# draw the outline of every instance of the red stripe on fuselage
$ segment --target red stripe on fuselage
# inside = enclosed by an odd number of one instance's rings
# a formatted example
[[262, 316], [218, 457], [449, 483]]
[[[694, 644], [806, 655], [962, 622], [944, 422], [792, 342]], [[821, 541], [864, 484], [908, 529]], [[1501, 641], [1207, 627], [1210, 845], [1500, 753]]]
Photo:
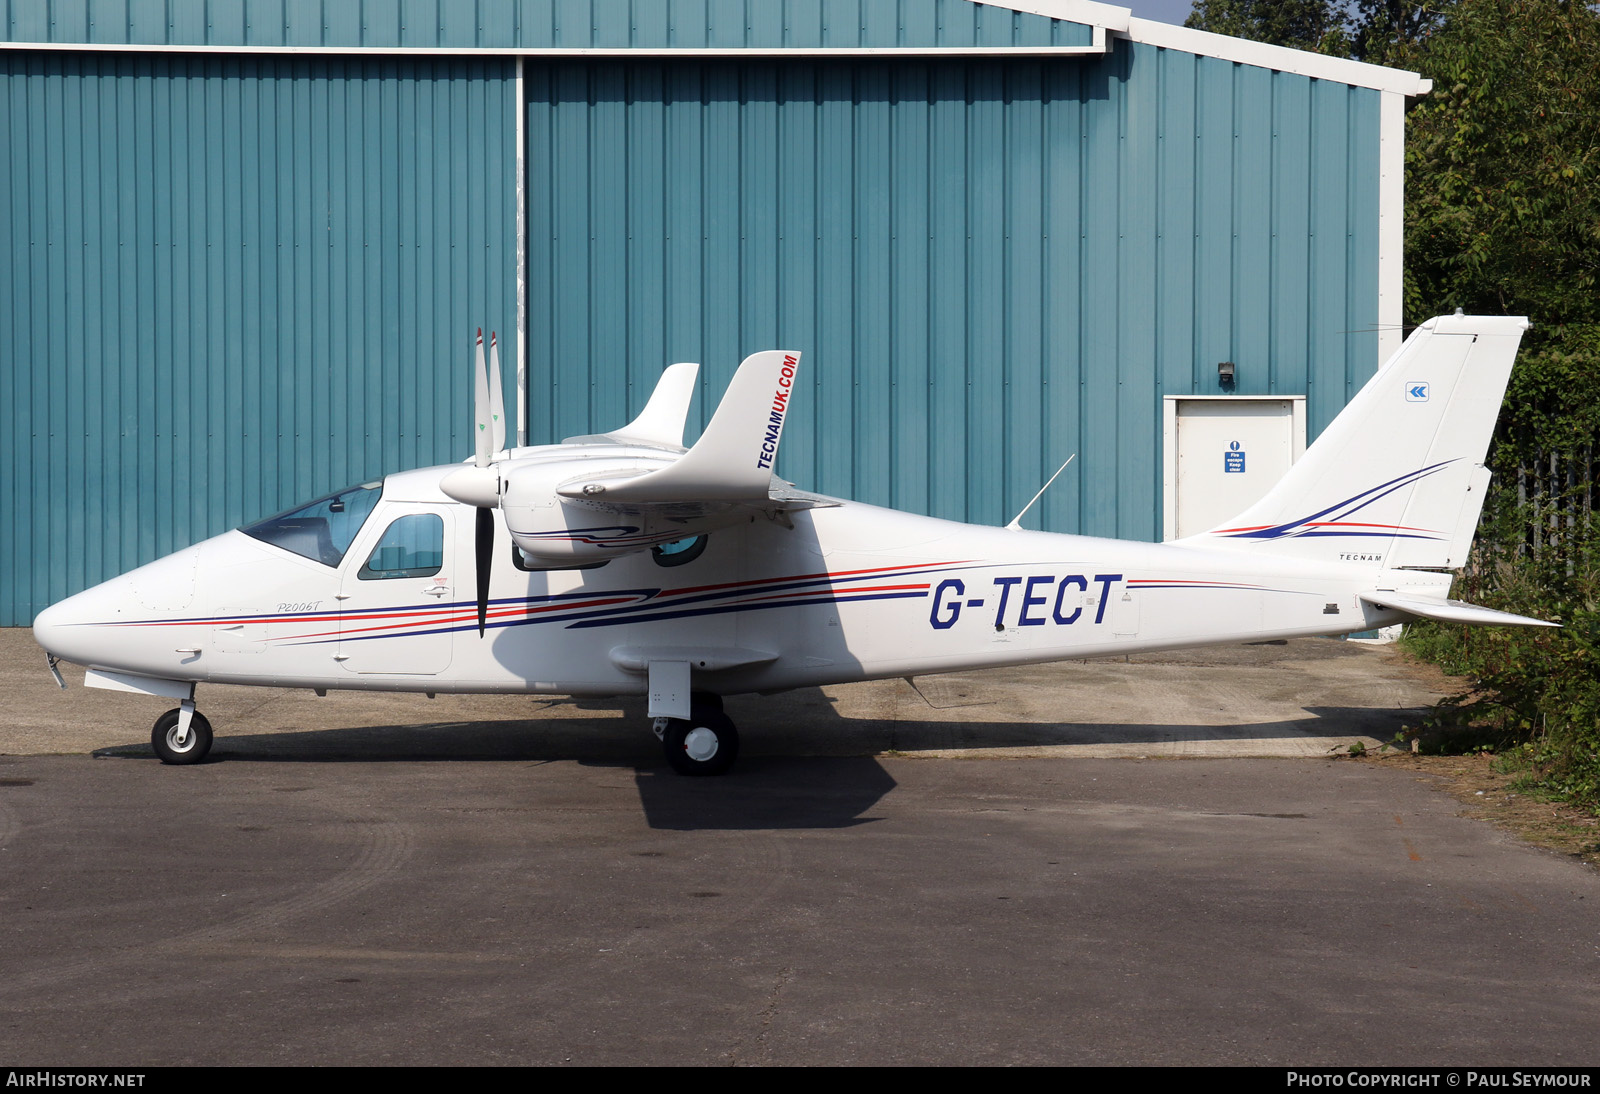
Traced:
[[825, 578], [839, 580], [858, 575], [883, 574], [893, 571], [913, 571], [965, 564], [976, 560], [961, 560], [954, 562], [948, 562], [866, 568], [848, 571], [811, 573], [777, 578], [766, 578], [675, 589], [662, 591], [659, 596], [663, 597], [778, 583], [787, 583]]

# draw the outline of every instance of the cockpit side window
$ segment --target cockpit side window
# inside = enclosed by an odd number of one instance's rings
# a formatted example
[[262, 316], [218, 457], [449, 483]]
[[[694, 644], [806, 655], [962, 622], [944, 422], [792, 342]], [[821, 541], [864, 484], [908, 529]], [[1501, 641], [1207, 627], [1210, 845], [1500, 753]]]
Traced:
[[339, 566], [354, 539], [381, 496], [381, 483], [371, 482], [347, 489], [241, 528], [244, 534], [331, 567]]
[[416, 513], [400, 517], [391, 522], [357, 575], [360, 580], [381, 580], [432, 576], [442, 570], [444, 527], [442, 517], [433, 513]]

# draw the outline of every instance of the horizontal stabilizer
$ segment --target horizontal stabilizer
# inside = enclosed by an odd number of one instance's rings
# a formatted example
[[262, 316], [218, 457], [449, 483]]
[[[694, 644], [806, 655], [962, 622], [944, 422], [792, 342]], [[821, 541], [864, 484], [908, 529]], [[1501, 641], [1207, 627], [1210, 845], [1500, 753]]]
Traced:
[[689, 451], [664, 468], [620, 478], [580, 478], [557, 488], [560, 495], [600, 503], [750, 502], [769, 499], [779, 442], [794, 386], [799, 357], [798, 352], [766, 351], [748, 356], [737, 371], [704, 433]]
[[1490, 609], [1457, 600], [1441, 600], [1432, 598], [1386, 592], [1373, 591], [1360, 594], [1360, 599], [1379, 608], [1397, 609], [1419, 617], [1448, 622], [1484, 625], [1511, 625], [1556, 627], [1560, 624]]

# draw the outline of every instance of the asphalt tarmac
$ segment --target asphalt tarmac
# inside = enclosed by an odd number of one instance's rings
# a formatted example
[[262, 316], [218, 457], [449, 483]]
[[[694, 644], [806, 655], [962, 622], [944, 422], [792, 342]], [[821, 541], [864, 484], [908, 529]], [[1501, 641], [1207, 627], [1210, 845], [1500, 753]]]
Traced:
[[219, 732], [212, 762], [186, 769], [160, 766], [146, 741], [161, 701], [76, 688], [57, 692], [25, 631], [0, 632], [0, 1060], [9, 1065], [316, 1064], [964, 1064], [1593, 1065], [1600, 1061], [1600, 886], [1592, 870], [1458, 816], [1454, 801], [1414, 775], [1333, 758], [1353, 739], [1385, 740], [1441, 687], [1383, 650], [1322, 641], [841, 688], [728, 703], [745, 736], [744, 758], [730, 777], [686, 780], [669, 774], [637, 708], [522, 699], [330, 695], [202, 687], [199, 703]]

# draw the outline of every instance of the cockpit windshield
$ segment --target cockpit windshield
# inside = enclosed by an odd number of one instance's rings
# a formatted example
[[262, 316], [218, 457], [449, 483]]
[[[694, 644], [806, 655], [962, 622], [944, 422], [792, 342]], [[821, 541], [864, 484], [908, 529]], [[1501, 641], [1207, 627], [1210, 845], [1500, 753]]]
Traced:
[[381, 482], [371, 482], [352, 487], [239, 529], [252, 537], [331, 567], [339, 566], [355, 537], [381, 496]]

